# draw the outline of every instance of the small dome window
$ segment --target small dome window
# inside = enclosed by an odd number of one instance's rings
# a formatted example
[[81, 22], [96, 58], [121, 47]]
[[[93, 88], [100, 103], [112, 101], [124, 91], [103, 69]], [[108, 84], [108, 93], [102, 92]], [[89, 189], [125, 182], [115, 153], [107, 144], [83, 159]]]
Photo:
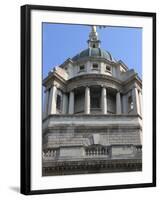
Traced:
[[92, 66], [93, 71], [94, 70], [98, 70], [98, 64], [96, 63], [95, 62]]
[[80, 73], [81, 72], [85, 70], [85, 65], [80, 65], [79, 68]]
[[110, 73], [111, 73], [111, 67], [107, 65], [106, 66], [106, 71]]

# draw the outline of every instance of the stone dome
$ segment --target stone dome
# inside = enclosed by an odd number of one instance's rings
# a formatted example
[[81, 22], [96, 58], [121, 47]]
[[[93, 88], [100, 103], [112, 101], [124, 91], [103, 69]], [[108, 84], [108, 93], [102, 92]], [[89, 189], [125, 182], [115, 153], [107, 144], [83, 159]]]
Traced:
[[90, 57], [103, 58], [108, 60], [112, 62], [115, 62], [115, 60], [109, 52], [100, 48], [90, 48], [92, 47], [88, 48], [82, 51], [72, 58], [73, 61], [78, 61], [80, 59]]

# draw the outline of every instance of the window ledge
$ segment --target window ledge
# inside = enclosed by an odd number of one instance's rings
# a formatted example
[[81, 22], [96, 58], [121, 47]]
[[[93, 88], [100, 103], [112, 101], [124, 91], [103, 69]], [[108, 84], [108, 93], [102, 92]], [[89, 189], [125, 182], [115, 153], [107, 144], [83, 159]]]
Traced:
[[108, 70], [105, 70], [105, 72], [112, 74], [112, 72]]
[[97, 69], [93, 68], [91, 68], [93, 69], [91, 70], [100, 71], [100, 69], [98, 67]]
[[85, 70], [79, 70], [78, 73], [84, 72], [88, 72]]

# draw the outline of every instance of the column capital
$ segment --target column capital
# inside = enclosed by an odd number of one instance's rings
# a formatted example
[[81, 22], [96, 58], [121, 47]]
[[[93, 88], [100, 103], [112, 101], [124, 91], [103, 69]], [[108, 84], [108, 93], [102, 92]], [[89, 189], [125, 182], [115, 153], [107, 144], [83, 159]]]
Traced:
[[58, 85], [55, 83], [54, 82], [51, 86], [51, 87], [55, 87], [58, 88]]
[[91, 86], [88, 85], [84, 86], [84, 88], [91, 88], [89, 87]]
[[119, 90], [117, 90], [117, 93], [121, 93], [121, 91]]
[[74, 93], [74, 89], [72, 90], [70, 90], [69, 93]]
[[138, 91], [138, 89], [136, 85], [135, 85], [130, 89], [134, 90], [132, 89], [137, 89]]
[[73, 89], [67, 91], [69, 92], [67, 93], [74, 92], [76, 88], [71, 88]]
[[107, 86], [102, 84], [101, 87], [103, 88], [107, 88]]

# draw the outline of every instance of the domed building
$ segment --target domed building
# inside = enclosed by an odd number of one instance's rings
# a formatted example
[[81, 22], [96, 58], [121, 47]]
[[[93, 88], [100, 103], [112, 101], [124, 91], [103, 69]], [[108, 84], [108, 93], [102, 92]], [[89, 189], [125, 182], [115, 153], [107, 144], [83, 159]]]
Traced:
[[122, 61], [118, 61], [112, 57], [110, 53], [100, 47], [100, 41], [96, 30], [96, 26], [92, 26], [88, 41], [88, 48], [82, 51], [73, 57], [68, 59], [63, 63], [53, 69], [43, 81], [43, 85], [45, 88], [45, 99], [43, 117], [43, 153], [42, 157], [43, 176], [56, 175], [90, 173], [123, 172], [132, 171], [142, 171], [142, 82], [138, 75], [133, 69], [129, 69]]

